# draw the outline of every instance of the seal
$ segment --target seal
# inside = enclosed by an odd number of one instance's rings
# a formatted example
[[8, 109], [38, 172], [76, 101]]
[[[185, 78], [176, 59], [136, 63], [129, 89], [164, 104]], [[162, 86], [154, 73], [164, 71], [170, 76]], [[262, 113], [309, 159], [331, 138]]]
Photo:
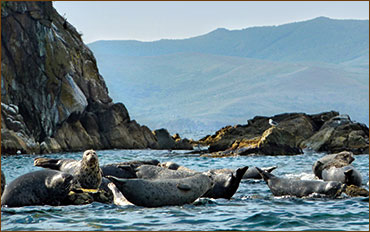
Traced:
[[95, 189], [99, 188], [102, 180], [102, 172], [99, 166], [98, 156], [94, 150], [86, 150], [83, 154], [82, 160], [77, 161], [72, 159], [59, 159], [39, 158], [35, 158], [34, 163], [35, 166], [57, 170], [65, 172], [70, 174], [74, 176], [79, 182], [82, 188], [91, 189]]
[[201, 172], [196, 172], [194, 171], [190, 172], [182, 170], [173, 170], [161, 167], [161, 166], [146, 165], [142, 165], [135, 169], [136, 175], [138, 178], [147, 179], [177, 179], [186, 177], [193, 176], [198, 173], [199, 175], [200, 173]]
[[287, 196], [285, 195], [300, 197], [310, 196], [310, 195], [315, 193], [329, 197], [333, 197], [334, 198], [340, 195], [344, 190], [345, 192], [346, 185], [342, 183], [335, 181], [330, 181], [308, 180], [298, 180], [294, 179], [282, 178], [277, 177], [270, 173], [264, 171], [258, 168], [257, 169], [264, 180], [267, 184], [269, 188], [274, 196]]
[[[212, 177], [214, 184], [202, 197], [215, 198], [213, 199], [221, 198], [230, 199], [234, 195], [238, 188], [240, 183], [241, 179], [248, 167], [244, 167], [236, 170], [226, 169], [217, 169], [208, 171], [203, 173]], [[178, 179], [193, 176], [197, 174], [201, 174], [202, 172], [197, 172], [193, 170], [185, 168], [180, 168], [173, 170], [159, 166], [146, 165], [142, 165], [136, 169], [136, 174], [138, 178], [149, 179]], [[170, 166], [174, 164], [170, 164]]]
[[120, 178], [137, 178], [134, 167], [130, 165], [122, 164], [109, 164], [107, 165], [101, 166], [102, 173], [103, 177], [110, 176], [114, 176]]
[[5, 175], [1, 169], [1, 196], [4, 191], [5, 186], [6, 184], [6, 180]]
[[101, 167], [103, 175], [104, 176], [114, 176], [120, 178], [137, 178], [135, 171], [135, 167], [136, 169], [142, 165], [151, 165], [155, 166], [160, 164], [161, 163], [157, 160], [153, 159], [154, 160], [136, 160], [124, 162], [109, 164], [102, 166]]
[[231, 171], [227, 169], [221, 169], [211, 170], [204, 173], [212, 176], [214, 183], [213, 187], [208, 190], [202, 197], [214, 198], [215, 199], [220, 198], [231, 199], [231, 198], [236, 192], [239, 186], [241, 180], [248, 168], [248, 166], [244, 166], [246, 167], [236, 169], [235, 171]]
[[160, 164], [161, 167], [167, 168], [173, 170], [185, 171], [192, 172], [196, 173], [197, 172], [184, 166], [182, 166], [176, 163], [172, 162], [168, 161], [170, 162], [165, 162]]
[[315, 162], [312, 167], [313, 172], [317, 178], [322, 179], [322, 171], [331, 167], [336, 167], [338, 168], [350, 165], [355, 159], [352, 152], [344, 151], [343, 152], [327, 155], [326, 155]]
[[17, 178], [8, 184], [1, 198], [1, 206], [16, 207], [38, 205], [54, 205], [52, 206], [67, 204], [69, 192], [79, 188], [79, 184], [71, 174], [58, 171], [46, 169], [25, 174]]
[[[257, 169], [255, 168], [257, 167], [250, 167], [243, 176], [242, 180], [243, 179], [262, 179], [262, 178]], [[277, 166], [273, 166], [271, 167], [261, 168], [261, 170], [265, 171], [269, 173], [270, 173], [277, 168]]]
[[353, 166], [349, 165], [347, 166], [341, 167], [339, 168], [335, 167], [331, 167], [322, 171], [322, 179], [326, 181], [338, 181], [344, 183], [348, 186], [350, 185], [354, 185], [358, 187], [361, 187], [362, 183], [362, 178], [360, 173]]
[[156, 179], [152, 180], [146, 179], [122, 179], [111, 176], [106, 177], [113, 182], [128, 201], [138, 206], [151, 207], [155, 207], [190, 204], [203, 195], [208, 189], [212, 187], [212, 178], [203, 174], [196, 174], [196, 175], [184, 178], [176, 179]]

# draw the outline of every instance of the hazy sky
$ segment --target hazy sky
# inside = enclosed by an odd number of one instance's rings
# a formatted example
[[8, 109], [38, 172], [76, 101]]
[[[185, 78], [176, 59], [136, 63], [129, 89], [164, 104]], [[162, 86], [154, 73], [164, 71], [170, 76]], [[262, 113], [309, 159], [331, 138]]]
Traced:
[[234, 1], [176, 1], [172, 2], [124, 1], [95, 1], [54, 1], [54, 6], [61, 15], [65, 15], [68, 21], [76, 27], [78, 31], [83, 33], [83, 39], [86, 44], [98, 40], [105, 40], [120, 39], [124, 40], [131, 39], [145, 41], [150, 41], [162, 39], [173, 39], [186, 38], [205, 34], [218, 28], [241, 29], [254, 26], [271, 25], [279, 25], [287, 23], [306, 20], [321, 16], [339, 19], [369, 19], [369, 1], [337, 1], [333, 2], [325, 1], [288, 2]]

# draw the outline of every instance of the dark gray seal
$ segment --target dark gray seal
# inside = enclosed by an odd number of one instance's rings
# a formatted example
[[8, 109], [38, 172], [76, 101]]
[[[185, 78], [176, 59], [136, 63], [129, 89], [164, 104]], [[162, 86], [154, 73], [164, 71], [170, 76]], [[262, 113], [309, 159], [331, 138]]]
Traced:
[[204, 173], [212, 176], [214, 184], [213, 187], [208, 190], [202, 197], [214, 198], [215, 199], [220, 198], [231, 199], [231, 198], [236, 192], [239, 186], [241, 180], [248, 168], [248, 166], [246, 166], [242, 168], [239, 168], [234, 171], [227, 169], [225, 169], [211, 170]]
[[313, 172], [317, 178], [322, 179], [322, 171], [331, 167], [336, 167], [338, 168], [350, 165], [355, 159], [352, 152], [344, 151], [339, 153], [334, 154], [326, 155], [315, 162], [312, 167]]
[[[257, 169], [255, 168], [257, 167], [250, 167], [243, 176], [242, 180], [243, 179], [262, 179], [262, 178]], [[270, 173], [277, 168], [277, 166], [273, 166], [271, 167], [261, 168], [261, 170], [265, 171], [269, 173]]]
[[5, 186], [6, 184], [6, 180], [5, 175], [1, 169], [1, 196], [4, 191]]
[[114, 176], [120, 178], [137, 178], [135, 171], [133, 166], [124, 164], [109, 164], [107, 165], [101, 166], [102, 173], [103, 177], [108, 176]]
[[165, 162], [160, 164], [161, 167], [167, 168], [173, 170], [183, 171], [192, 172], [196, 173], [196, 171], [188, 168], [184, 166], [182, 166], [176, 163], [172, 162], [168, 161], [170, 162]]
[[203, 195], [212, 185], [211, 177], [201, 174], [196, 174], [196, 175], [189, 177], [177, 179], [157, 179], [153, 180], [145, 179], [121, 179], [107, 175], [107, 178], [113, 182], [128, 201], [136, 205], [147, 207], [155, 207], [190, 204]]
[[147, 165], [156, 166], [160, 164], [161, 163], [157, 160], [153, 159], [154, 160], [136, 160], [124, 162], [114, 163], [101, 166], [102, 172], [103, 172], [103, 176], [114, 176], [120, 178], [137, 178], [135, 171], [135, 169], [141, 166], [142, 165]]
[[362, 183], [362, 178], [360, 173], [353, 166], [349, 165], [349, 166], [340, 167], [340, 168], [335, 167], [331, 167], [322, 171], [322, 179], [326, 181], [338, 181], [344, 183], [349, 186], [350, 185], [354, 185], [360, 187], [361, 187]]
[[315, 193], [329, 197], [336, 197], [340, 195], [344, 190], [345, 192], [346, 185], [342, 183], [335, 181], [329, 181], [307, 180], [298, 180], [294, 179], [282, 178], [277, 177], [270, 173], [264, 171], [258, 168], [257, 168], [265, 182], [266, 182], [271, 191], [274, 196], [287, 196], [287, 195], [291, 196], [302, 197], [309, 196]]
[[1, 199], [1, 206], [16, 207], [38, 205], [61, 205], [68, 204], [68, 196], [70, 192], [79, 188], [79, 185], [72, 175], [59, 171], [46, 169], [25, 174], [17, 178], [7, 185]]
[[173, 170], [159, 166], [147, 165], [142, 165], [135, 169], [136, 175], [138, 178], [147, 179], [175, 179], [187, 177], [192, 176], [196, 174], [200, 174], [200, 172], [192, 172], [180, 170]]
[[117, 166], [126, 165], [133, 166], [131, 167], [136, 168], [142, 165], [152, 165], [156, 166], [161, 164], [160, 163], [159, 161], [155, 159], [150, 159], [152, 160], [136, 160], [121, 162], [117, 163], [109, 164], [106, 166], [111, 165], [115, 165]]
[[[215, 198], [213, 199], [221, 198], [230, 199], [234, 195], [238, 188], [240, 183], [241, 179], [248, 167], [244, 167], [236, 170], [226, 169], [221, 169], [211, 170], [203, 173], [203, 174], [212, 176], [214, 184], [202, 197]], [[186, 168], [177, 168], [182, 166], [175, 165], [171, 162], [166, 164], [166, 166], [176, 169], [174, 170], [160, 166], [142, 165], [136, 169], [136, 174], [138, 178], [149, 179], [176, 179], [188, 177], [193, 176], [197, 174], [201, 174], [203, 172], [199, 172]]]
[[35, 166], [57, 170], [65, 172], [70, 174], [74, 176], [79, 182], [82, 188], [91, 189], [95, 189], [99, 188], [102, 180], [102, 172], [99, 166], [98, 156], [94, 150], [86, 150], [83, 154], [82, 160], [77, 161], [72, 159], [59, 159], [39, 158], [35, 158], [34, 163]]

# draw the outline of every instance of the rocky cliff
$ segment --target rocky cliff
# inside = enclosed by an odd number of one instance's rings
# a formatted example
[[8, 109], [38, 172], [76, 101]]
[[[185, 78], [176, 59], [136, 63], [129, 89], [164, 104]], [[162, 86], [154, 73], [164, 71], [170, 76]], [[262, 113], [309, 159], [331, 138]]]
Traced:
[[1, 154], [12, 154], [18, 151], [25, 153], [41, 153], [67, 151], [74, 151], [86, 149], [135, 148], [158, 148], [158, 143], [156, 138], [146, 126], [141, 126], [135, 121], [130, 119], [128, 111], [122, 103], [113, 103], [103, 78], [99, 73], [94, 56], [87, 46], [83, 43], [81, 36], [71, 24], [58, 14], [50, 2], [2, 2], [1, 13], [1, 128]]

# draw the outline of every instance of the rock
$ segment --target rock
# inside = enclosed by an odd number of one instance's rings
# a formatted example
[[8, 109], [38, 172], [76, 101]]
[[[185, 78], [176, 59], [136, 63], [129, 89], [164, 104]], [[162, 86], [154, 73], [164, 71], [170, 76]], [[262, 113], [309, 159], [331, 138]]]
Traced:
[[330, 119], [334, 117], [339, 115], [339, 112], [333, 111], [329, 111], [331, 112], [325, 112], [317, 114], [308, 115], [314, 123], [315, 124], [317, 128], [316, 130], [317, 130], [322, 127], [323, 124]]
[[40, 149], [39, 143], [35, 141], [28, 129], [22, 117], [19, 113], [17, 106], [13, 104], [9, 104], [1, 103], [1, 118], [3, 123], [1, 123], [1, 149], [7, 151], [8, 154], [17, 154], [17, 152], [33, 154], [31, 153], [39, 153]]
[[76, 151], [90, 149], [133, 148], [157, 148], [158, 144], [155, 137], [147, 127], [141, 126], [135, 121], [130, 119], [129, 113], [122, 103], [114, 104], [108, 94], [108, 90], [103, 77], [99, 74], [95, 58], [90, 50], [83, 42], [80, 35], [75, 28], [59, 15], [50, 2], [8, 2], [2, 6], [1, 14], [2, 20], [2, 41], [1, 45], [2, 57], [2, 83], [1, 88], [2, 110], [2, 154], [12, 154], [19, 150], [24, 153], [42, 153], [69, 151]]
[[230, 148], [223, 152], [215, 152], [217, 153], [210, 156], [215, 157], [222, 157], [236, 155], [248, 155], [252, 154], [275, 155], [290, 155], [301, 154], [303, 153], [301, 149], [295, 145], [295, 139], [293, 135], [289, 132], [283, 129], [275, 127], [271, 127], [264, 132], [261, 136], [251, 139], [247, 139], [237, 140], [232, 144]]
[[172, 138], [176, 141], [181, 139], [179, 134], [177, 133], [173, 135]]
[[[303, 113], [284, 113], [286, 114], [281, 114], [270, 117], [257, 116], [249, 120], [247, 125], [228, 126], [221, 129], [211, 136], [208, 136], [199, 140], [200, 144], [209, 145], [209, 152], [224, 151], [234, 146], [237, 141], [252, 142], [255, 140], [259, 140], [264, 132], [271, 127], [268, 122], [270, 118], [280, 124], [276, 127], [286, 132], [282, 132], [289, 136], [289, 147], [298, 147], [303, 140], [308, 138], [314, 133], [316, 126], [312, 119], [307, 115]], [[275, 136], [273, 134], [271, 138]], [[299, 149], [295, 151], [299, 151]]]
[[158, 129], [153, 132], [154, 135], [156, 136], [159, 146], [160, 149], [173, 149], [175, 146], [175, 142], [173, 138], [171, 137], [169, 133], [166, 129], [162, 128], [163, 129]]
[[353, 197], [363, 196], [364, 197], [369, 197], [369, 191], [366, 189], [362, 187], [360, 187], [353, 185], [351, 185], [346, 187], [345, 192], [348, 196]]
[[315, 151], [322, 152], [336, 153], [345, 150], [353, 152], [355, 154], [369, 154], [369, 128], [364, 124], [352, 122], [348, 115], [339, 115], [332, 118], [323, 124], [319, 131], [312, 136], [302, 142], [302, 147], [306, 147], [310, 148]]
[[193, 150], [193, 147], [188, 139], [185, 138], [183, 139], [176, 140], [175, 149], [178, 150]]
[[185, 139], [181, 139], [179, 135], [177, 134], [173, 137], [171, 137], [169, 133], [166, 129], [162, 128], [154, 131], [153, 132], [153, 133], [156, 138], [158, 142], [158, 149], [169, 149], [174, 150], [172, 149], [179, 150], [192, 150], [193, 146], [191, 145], [189, 140]]
[[[247, 125], [226, 126], [218, 131], [213, 135], [209, 135], [192, 144], [209, 145], [208, 151], [213, 153], [204, 155], [204, 156], [221, 157], [237, 155], [260, 154], [278, 155], [301, 154], [303, 148], [309, 148], [319, 152], [328, 152], [333, 153], [348, 150], [356, 154], [364, 153], [368, 153], [369, 142], [368, 127], [363, 124], [352, 122], [348, 115], [341, 115], [335, 111], [331, 111], [318, 114], [308, 115], [304, 113], [286, 113], [277, 115], [270, 117], [257, 116], [249, 120]], [[278, 126], [271, 126], [269, 123], [269, 118], [278, 123]]]

